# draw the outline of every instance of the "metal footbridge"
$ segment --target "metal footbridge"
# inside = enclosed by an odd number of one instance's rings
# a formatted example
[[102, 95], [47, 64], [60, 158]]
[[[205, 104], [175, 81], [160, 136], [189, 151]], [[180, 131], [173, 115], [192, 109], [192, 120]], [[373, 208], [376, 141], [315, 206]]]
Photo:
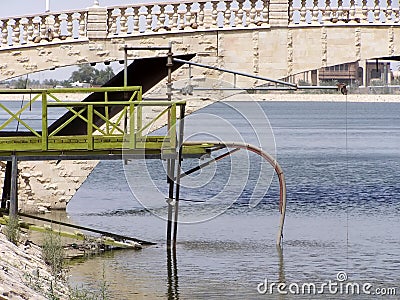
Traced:
[[[165, 159], [167, 163], [167, 181], [169, 188], [167, 239], [167, 247], [176, 246], [180, 178], [224, 157], [230, 155], [232, 150], [192, 170], [181, 172], [181, 161], [186, 158], [201, 157], [215, 150], [232, 148], [235, 152], [240, 149], [247, 149], [260, 155], [272, 165], [278, 175], [281, 187], [280, 206], [281, 216], [277, 244], [281, 242], [286, 203], [286, 193], [283, 172], [276, 160], [262, 150], [247, 144], [231, 143], [199, 142], [184, 143], [184, 131], [185, 101], [173, 101], [171, 90], [171, 73], [193, 57], [195, 55], [184, 55], [172, 56], [171, 50], [167, 57], [158, 57], [137, 59], [129, 66], [125, 65], [124, 69], [102, 87], [94, 88], [54, 89], [26, 89], [0, 90], [1, 95], [24, 95], [27, 99], [16, 112], [0, 102], [0, 109], [9, 116], [0, 126], [0, 160], [7, 161], [2, 203], [4, 209], [7, 200], [10, 199], [9, 212], [14, 216], [18, 214], [17, 185], [18, 161], [51, 160], [100, 160], [144, 158], [149, 159]], [[144, 99], [143, 94], [167, 76], [169, 90], [165, 99]], [[22, 117], [34, 106], [39, 108], [41, 122], [33, 124], [32, 120]], [[146, 132], [160, 119], [167, 124], [166, 133], [160, 134]], [[90, 93], [83, 101], [68, 100], [65, 94]], [[144, 114], [144, 110], [150, 107], [161, 111], [154, 117], [147, 119]], [[6, 131], [8, 125], [16, 123], [23, 130]], [[62, 115], [52, 123], [51, 117], [55, 114]]]

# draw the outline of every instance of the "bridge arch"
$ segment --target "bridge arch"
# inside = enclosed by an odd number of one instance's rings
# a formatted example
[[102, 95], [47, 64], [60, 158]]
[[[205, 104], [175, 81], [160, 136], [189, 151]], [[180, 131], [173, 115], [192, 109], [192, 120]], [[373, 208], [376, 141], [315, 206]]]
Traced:
[[[327, 0], [322, 1], [262, 0], [199, 0], [194, 2], [182, 1], [123, 5], [108, 7], [95, 6], [80, 10], [4, 18], [0, 19], [1, 38], [0, 43], [0, 81], [33, 72], [86, 63], [119, 61], [123, 59], [123, 45], [164, 45], [172, 41], [175, 53], [197, 53], [196, 61], [276, 79], [284, 78], [302, 72], [329, 66], [374, 58], [400, 56], [400, 20], [398, 4], [368, 3], [364, 1], [358, 6], [354, 0], [334, 2]], [[209, 71], [194, 75], [225, 77], [218, 73]], [[258, 85], [253, 81], [243, 81], [242, 85]], [[137, 57], [139, 53], [131, 53], [131, 59]]]

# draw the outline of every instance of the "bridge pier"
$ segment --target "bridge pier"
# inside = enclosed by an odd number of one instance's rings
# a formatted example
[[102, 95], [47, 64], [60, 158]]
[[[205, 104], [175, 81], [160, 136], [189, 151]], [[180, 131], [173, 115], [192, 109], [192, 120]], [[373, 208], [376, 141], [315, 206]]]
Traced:
[[12, 155], [11, 160], [11, 177], [10, 198], [10, 202], [9, 213], [10, 217], [15, 217], [18, 213], [18, 160], [16, 156], [17, 155]]

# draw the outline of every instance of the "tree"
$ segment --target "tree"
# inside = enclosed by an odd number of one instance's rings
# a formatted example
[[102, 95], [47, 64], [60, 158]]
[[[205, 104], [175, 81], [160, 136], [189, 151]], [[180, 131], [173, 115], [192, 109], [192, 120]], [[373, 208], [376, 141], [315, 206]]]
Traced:
[[19, 89], [23, 89], [27, 88], [28, 83], [28, 79], [20, 77], [15, 83], [15, 88]]
[[109, 66], [102, 70], [99, 70], [87, 64], [85, 65], [81, 65], [78, 70], [73, 72], [69, 80], [72, 82], [77, 82], [75, 81], [90, 83], [94, 85], [102, 85], [105, 83], [115, 75], [111, 67], [109, 67]]
[[101, 70], [96, 70], [96, 74], [95, 83], [97, 85], [102, 85], [104, 84], [113, 77], [115, 76], [115, 75], [111, 67], [107, 66], [105, 69]]
[[83, 82], [92, 83], [94, 82], [95, 74], [96, 69], [88, 64], [87, 64], [79, 66], [77, 71], [72, 72], [70, 79], [71, 82]]

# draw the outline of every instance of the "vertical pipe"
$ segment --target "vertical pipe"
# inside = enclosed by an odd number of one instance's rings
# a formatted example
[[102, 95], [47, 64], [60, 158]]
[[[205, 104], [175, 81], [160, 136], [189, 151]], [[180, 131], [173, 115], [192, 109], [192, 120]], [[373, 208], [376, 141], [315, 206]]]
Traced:
[[[167, 202], [168, 204], [168, 208], [167, 231], [167, 249], [171, 249], [172, 224], [172, 220], [174, 195], [174, 186], [175, 184], [174, 179], [175, 159], [167, 159], [167, 181], [169, 185], [169, 193]], [[169, 50], [167, 56], [167, 65], [166, 63], [167, 71], [167, 95], [168, 101], [172, 101], [172, 67], [173, 63], [172, 50], [172, 44], [173, 43], [169, 42]], [[169, 109], [168, 114], [168, 122], [167, 127], [169, 133], [171, 129], [171, 112]]]
[[49, 12], [50, 10], [50, 0], [46, 0], [46, 7], [45, 12]]
[[17, 175], [18, 177], [18, 163], [16, 155], [12, 155], [11, 160], [11, 165], [12, 163], [11, 170], [11, 181], [10, 202], [10, 209], [9, 213], [10, 217], [13, 217], [17, 215], [18, 211], [18, 193], [17, 189], [18, 181]]
[[169, 185], [169, 191], [167, 203], [168, 204], [167, 235], [167, 249], [171, 249], [172, 224], [173, 207], [174, 195], [174, 177], [175, 159], [168, 159], [167, 162], [167, 170], [168, 174], [167, 181]]
[[[287, 203], [286, 196], [286, 189], [285, 178], [283, 173], [284, 172], [280, 170], [280, 174], [279, 172], [278, 175], [280, 183], [280, 187], [281, 205], [281, 209], [280, 214], [281, 212], [280, 218], [278, 232], [276, 243], [277, 246], [281, 247], [283, 236], [283, 231], [285, 218], [286, 210], [286, 201]], [[280, 169], [280, 165], [276, 166]]]
[[169, 50], [167, 54], [167, 65], [166, 63], [167, 69], [167, 96], [169, 101], [173, 100], [172, 99], [172, 73], [173, 59], [172, 46], [172, 42], [169, 42], [169, 46], [168, 44]]
[[128, 70], [128, 64], [127, 59], [128, 61], [127, 54], [127, 47], [125, 44], [124, 49], [124, 87], [127, 87], [128, 83], [128, 73], [127, 68]]
[[183, 154], [184, 124], [185, 109], [185, 105], [181, 105], [180, 108], [180, 112], [179, 135], [179, 139], [178, 148], [179, 146], [178, 155], [178, 160], [176, 174], [176, 189], [175, 198], [174, 225], [173, 244], [173, 248], [176, 249], [177, 234], [178, 226], [178, 217], [180, 190], [181, 168], [182, 158]]
[[4, 180], [3, 187], [2, 195], [1, 208], [5, 209], [6, 207], [6, 201], [10, 199], [11, 179], [12, 167], [12, 163], [11, 161], [7, 161], [6, 163], [6, 167]]

